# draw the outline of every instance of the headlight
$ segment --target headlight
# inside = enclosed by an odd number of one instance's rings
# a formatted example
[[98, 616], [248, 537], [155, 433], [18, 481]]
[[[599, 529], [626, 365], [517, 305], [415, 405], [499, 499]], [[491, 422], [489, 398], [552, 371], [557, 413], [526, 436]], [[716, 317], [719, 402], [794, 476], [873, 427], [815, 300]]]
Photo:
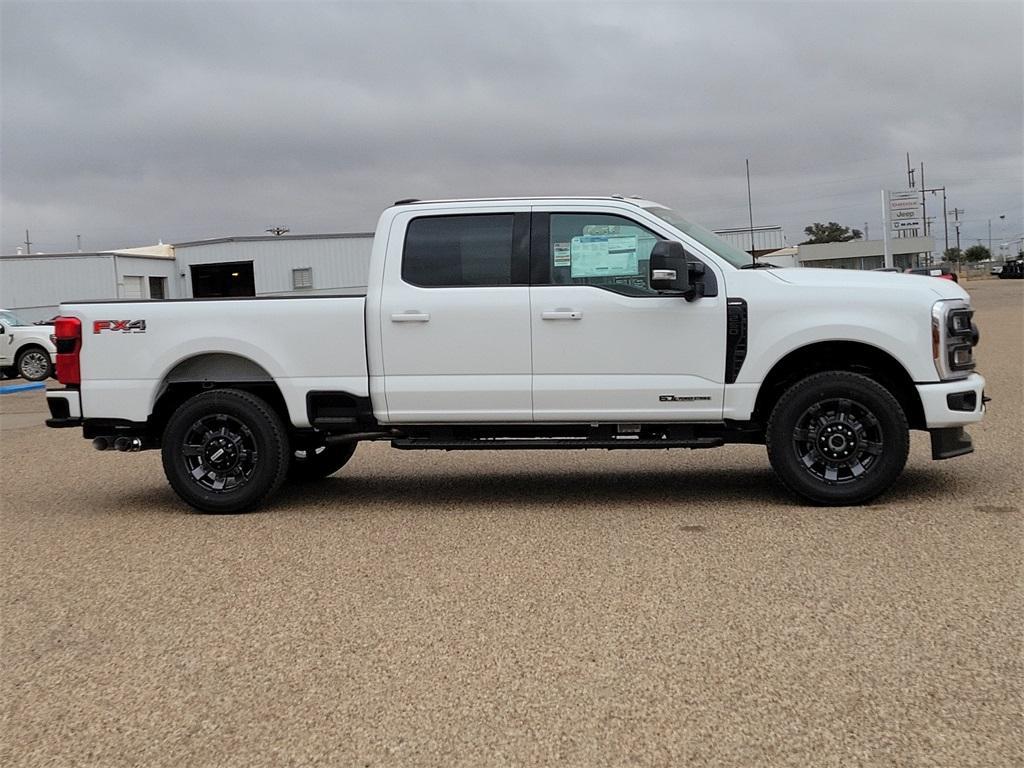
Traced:
[[932, 310], [932, 349], [934, 362], [941, 380], [964, 378], [975, 366], [973, 355], [973, 348], [977, 343], [978, 335], [972, 321], [973, 311], [963, 300], [944, 300], [934, 303]]

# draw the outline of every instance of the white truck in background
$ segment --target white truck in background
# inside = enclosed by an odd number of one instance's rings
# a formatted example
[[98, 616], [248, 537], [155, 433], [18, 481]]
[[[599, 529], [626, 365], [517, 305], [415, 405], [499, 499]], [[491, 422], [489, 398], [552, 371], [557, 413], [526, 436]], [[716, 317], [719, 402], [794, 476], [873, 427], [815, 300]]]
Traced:
[[80, 427], [97, 449], [160, 449], [168, 481], [183, 500], [205, 513], [253, 510], [286, 481], [323, 478], [344, 466], [361, 440], [384, 440], [401, 449], [632, 449], [709, 448], [731, 443], [765, 443], [771, 464], [788, 489], [814, 504], [862, 504], [888, 489], [906, 465], [910, 429], [930, 432], [933, 458], [946, 459], [974, 450], [963, 427], [983, 418], [985, 381], [974, 369], [973, 350], [978, 338], [968, 294], [952, 281], [870, 272], [804, 269], [750, 269], [750, 257], [656, 202], [618, 197], [400, 201], [380, 215], [366, 291], [358, 295], [64, 303], [57, 324], [57, 376], [65, 387], [47, 392], [52, 427]]
[[54, 370], [55, 357], [54, 326], [46, 324], [32, 324], [22, 319], [14, 312], [0, 308], [0, 372], [11, 378], [19, 377], [31, 382], [43, 381], [51, 376]]

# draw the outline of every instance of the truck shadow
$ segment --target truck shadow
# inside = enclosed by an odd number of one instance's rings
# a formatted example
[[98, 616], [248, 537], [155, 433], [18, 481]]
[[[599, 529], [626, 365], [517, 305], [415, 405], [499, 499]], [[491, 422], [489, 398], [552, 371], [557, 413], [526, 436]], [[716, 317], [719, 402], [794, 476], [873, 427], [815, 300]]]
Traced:
[[[738, 472], [734, 469], [658, 471], [542, 472], [491, 475], [476, 473], [376, 477], [345, 476], [344, 472], [311, 486], [285, 486], [269, 509], [300, 509], [308, 505], [321, 509], [326, 505], [335, 507], [444, 509], [460, 511], [529, 508], [558, 506], [573, 510], [618, 508], [625, 512], [653, 507], [718, 508], [724, 513], [757, 509], [780, 508], [828, 513], [831, 508], [814, 506], [790, 493], [768, 467]], [[907, 470], [888, 493], [866, 505], [870, 508], [893, 508], [939, 500], [954, 501], [953, 491], [962, 496], [965, 489], [947, 480], [941, 472]]]
[[[624, 513], [676, 506], [681, 512], [698, 508], [726, 515], [770, 510], [817, 514], [834, 514], [855, 509], [892, 510], [911, 505], [970, 502], [970, 489], [941, 472], [908, 469], [888, 493], [858, 509], [818, 507], [802, 501], [787, 491], [769, 468], [753, 468], [743, 471], [723, 468], [694, 471], [590, 471], [498, 473], [464, 472], [438, 474], [346, 475], [344, 471], [323, 481], [304, 485], [285, 485], [274, 499], [256, 513], [321, 514], [325, 512], [376, 514], [390, 511], [445, 512], [484, 512], [558, 508], [576, 512], [618, 510]], [[118, 497], [119, 507], [141, 512], [159, 511], [174, 514], [195, 514], [167, 485], [161, 485]], [[93, 508], [97, 513], [106, 505], [98, 492]]]

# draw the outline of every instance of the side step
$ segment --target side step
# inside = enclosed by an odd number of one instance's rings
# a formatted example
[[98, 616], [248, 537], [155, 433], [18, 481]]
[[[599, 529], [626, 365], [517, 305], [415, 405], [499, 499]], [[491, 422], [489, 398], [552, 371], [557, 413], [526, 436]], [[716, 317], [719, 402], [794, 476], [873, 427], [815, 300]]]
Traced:
[[485, 438], [462, 440], [435, 440], [428, 438], [403, 438], [392, 440], [391, 447], [406, 450], [511, 450], [562, 449], [662, 449], [679, 448], [698, 449], [718, 447], [726, 444], [722, 437], [706, 437], [704, 438], [675, 439], [601, 438]]

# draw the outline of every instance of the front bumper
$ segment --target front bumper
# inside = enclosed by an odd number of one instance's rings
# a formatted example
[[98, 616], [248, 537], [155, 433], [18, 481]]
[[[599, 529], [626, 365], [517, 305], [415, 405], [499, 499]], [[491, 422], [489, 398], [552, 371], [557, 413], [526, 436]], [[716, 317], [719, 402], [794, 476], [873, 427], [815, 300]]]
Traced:
[[981, 421], [985, 410], [984, 388], [986, 383], [984, 377], [976, 373], [972, 373], [964, 379], [916, 385], [923, 409], [925, 420], [925, 425], [929, 430], [963, 426]]

